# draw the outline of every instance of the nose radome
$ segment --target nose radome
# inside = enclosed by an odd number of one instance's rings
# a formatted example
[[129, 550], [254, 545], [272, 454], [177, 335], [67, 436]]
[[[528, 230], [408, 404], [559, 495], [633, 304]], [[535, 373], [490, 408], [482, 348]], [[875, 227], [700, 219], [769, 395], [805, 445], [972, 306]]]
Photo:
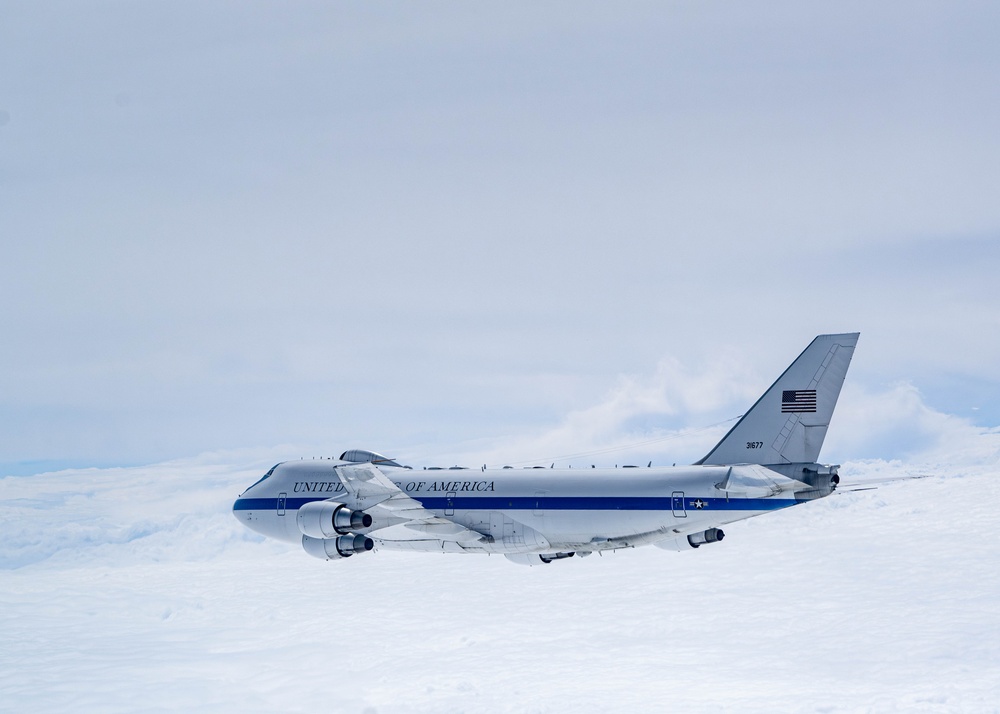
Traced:
[[248, 499], [241, 496], [234, 501], [232, 508], [232, 515], [245, 526], [252, 528], [251, 522], [253, 521], [251, 510], [251, 505]]

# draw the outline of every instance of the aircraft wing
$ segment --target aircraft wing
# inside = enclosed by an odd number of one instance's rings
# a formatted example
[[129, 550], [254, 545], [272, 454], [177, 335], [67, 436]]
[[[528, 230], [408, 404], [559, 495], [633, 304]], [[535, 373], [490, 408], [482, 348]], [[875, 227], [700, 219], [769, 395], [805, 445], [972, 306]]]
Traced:
[[374, 522], [370, 536], [386, 546], [420, 550], [451, 550], [455, 544], [462, 545], [489, 542], [490, 535], [473, 530], [445, 517], [439, 516], [423, 507], [420, 503], [406, 494], [371, 463], [335, 467], [335, 471], [346, 489], [356, 500], [356, 508], [370, 513]]
[[[356, 500], [356, 508], [367, 511], [375, 518], [378, 513], [388, 513], [404, 519], [433, 517], [432, 513], [423, 508], [421, 504], [407, 495], [392, 482], [376, 467], [369, 463], [335, 467], [336, 473], [346, 489]], [[372, 510], [378, 508], [377, 512]]]

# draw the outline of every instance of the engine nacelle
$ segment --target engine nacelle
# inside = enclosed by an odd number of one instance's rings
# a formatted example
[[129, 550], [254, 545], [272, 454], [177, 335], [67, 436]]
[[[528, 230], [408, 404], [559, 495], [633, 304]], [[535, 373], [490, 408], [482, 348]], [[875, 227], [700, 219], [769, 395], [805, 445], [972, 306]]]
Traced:
[[720, 529], [716, 528], [712, 528], [705, 531], [678, 538], [656, 542], [655, 545], [661, 549], [681, 551], [696, 549], [702, 545], [721, 541], [725, 536], [724, 532]]
[[304, 535], [317, 539], [328, 539], [372, 526], [372, 518], [369, 514], [359, 511], [353, 511], [345, 505], [334, 501], [315, 501], [303, 505], [298, 509], [296, 517], [298, 527]]
[[371, 538], [361, 535], [343, 535], [336, 538], [326, 539], [315, 538], [305, 535], [301, 538], [303, 549], [312, 556], [325, 560], [334, 560], [349, 557], [357, 553], [363, 553], [373, 549], [374, 543]]
[[704, 544], [722, 541], [725, 536], [724, 532], [720, 529], [716, 528], [712, 528], [703, 532], [690, 535], [686, 538], [692, 547], [696, 548]]
[[802, 475], [796, 478], [811, 485], [822, 492], [817, 497], [822, 497], [835, 491], [840, 482], [839, 469], [839, 465], [818, 465], [814, 468], [808, 467], [804, 469]]

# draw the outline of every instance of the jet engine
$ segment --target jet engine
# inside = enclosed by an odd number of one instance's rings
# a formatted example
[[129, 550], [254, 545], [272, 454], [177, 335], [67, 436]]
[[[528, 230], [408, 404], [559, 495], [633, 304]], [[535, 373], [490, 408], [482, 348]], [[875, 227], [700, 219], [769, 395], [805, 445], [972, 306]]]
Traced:
[[345, 505], [334, 501], [314, 501], [303, 505], [298, 509], [296, 517], [298, 527], [304, 535], [317, 539], [328, 539], [372, 526], [372, 516], [360, 511], [353, 511]]
[[655, 545], [661, 549], [681, 551], [696, 549], [702, 545], [721, 541], [725, 536], [724, 532], [718, 528], [712, 528], [705, 531], [678, 538], [656, 542]]
[[712, 528], [702, 532], [690, 535], [686, 538], [693, 548], [696, 548], [703, 544], [717, 542], [723, 540], [725, 533], [720, 529], [716, 528]]
[[303, 549], [312, 556], [325, 560], [335, 560], [349, 557], [357, 553], [363, 553], [373, 549], [374, 543], [371, 538], [361, 535], [343, 535], [336, 538], [327, 539], [315, 538], [305, 535], [301, 538]]

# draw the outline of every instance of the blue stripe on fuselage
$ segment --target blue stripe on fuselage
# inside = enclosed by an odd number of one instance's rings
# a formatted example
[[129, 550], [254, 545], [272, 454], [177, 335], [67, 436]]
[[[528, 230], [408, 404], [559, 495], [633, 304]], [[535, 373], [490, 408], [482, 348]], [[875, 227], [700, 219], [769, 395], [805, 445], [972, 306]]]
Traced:
[[[600, 511], [674, 511], [674, 503], [671, 497], [581, 497], [575, 496], [519, 497], [487, 496], [483, 497], [431, 497], [416, 499], [425, 508], [431, 510], [457, 509], [462, 510], [530, 510], [553, 511], [561, 510]], [[684, 496], [686, 512], [711, 511], [763, 511], [776, 510], [794, 505], [798, 502], [793, 499], [733, 499]], [[247, 510], [254, 511], [277, 510], [278, 498], [241, 498], [236, 501], [233, 507], [234, 511]], [[285, 509], [294, 510], [309, 502], [328, 500], [323, 498], [285, 498]], [[694, 504], [697, 500], [705, 504], [702, 509], [697, 509]]]

